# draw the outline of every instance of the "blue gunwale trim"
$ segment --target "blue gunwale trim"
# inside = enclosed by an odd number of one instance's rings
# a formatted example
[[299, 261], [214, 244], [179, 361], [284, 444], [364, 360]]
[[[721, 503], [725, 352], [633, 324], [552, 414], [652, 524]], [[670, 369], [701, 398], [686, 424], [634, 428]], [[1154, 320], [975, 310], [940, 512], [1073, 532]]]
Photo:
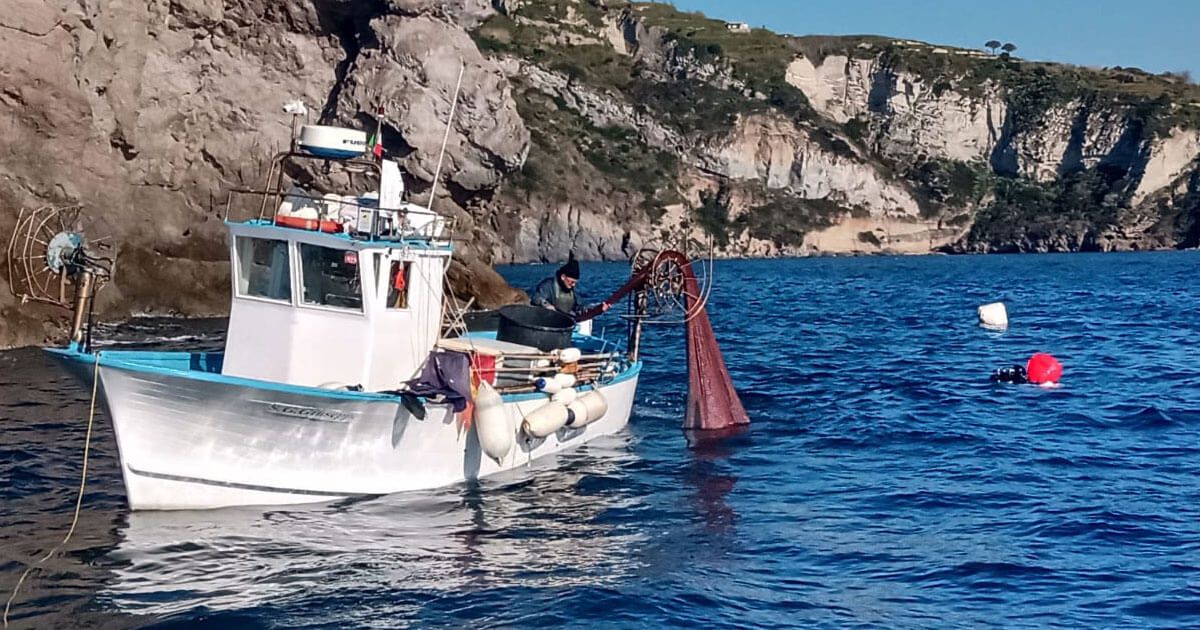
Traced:
[[[398, 402], [400, 396], [371, 392], [353, 392], [333, 390], [238, 377], [195, 370], [184, 370], [145, 363], [146, 359], [165, 355], [190, 354], [186, 352], [162, 352], [101, 349], [99, 353], [101, 366], [137, 372], [176, 377], [185, 379], [326, 398], [361, 401], [379, 401]], [[45, 348], [46, 352], [68, 360], [91, 364], [95, 361], [95, 354], [82, 352], [71, 348]], [[144, 362], [137, 362], [140, 357]]]
[[[100, 350], [100, 366], [131, 371], [236, 386], [338, 400], [399, 402], [400, 396], [371, 392], [354, 392], [326, 389], [231, 376], [199, 370], [188, 369], [184, 370], [148, 363], [149, 359], [180, 355], [191, 355], [190, 351], [170, 352], [123, 350]], [[67, 360], [90, 365], [96, 361], [96, 354], [84, 352], [73, 346], [66, 348], [43, 348], [45, 352]], [[619, 383], [637, 377], [640, 373], [643, 362], [637, 361], [602, 386]], [[540, 392], [516, 394], [502, 394], [503, 402], [518, 402], [532, 400], [546, 400], [549, 396]], [[596, 386], [580, 386], [579, 391], [588, 391]]]

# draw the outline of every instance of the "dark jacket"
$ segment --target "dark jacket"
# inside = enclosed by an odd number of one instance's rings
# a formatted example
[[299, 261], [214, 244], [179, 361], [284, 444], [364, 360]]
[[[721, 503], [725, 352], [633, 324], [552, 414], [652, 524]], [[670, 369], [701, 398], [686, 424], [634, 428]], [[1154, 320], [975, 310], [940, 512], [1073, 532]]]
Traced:
[[557, 275], [545, 279], [536, 286], [531, 295], [531, 304], [538, 306], [551, 306], [560, 312], [575, 317], [582, 313], [586, 309], [579, 307], [574, 290], [565, 288], [558, 280]]

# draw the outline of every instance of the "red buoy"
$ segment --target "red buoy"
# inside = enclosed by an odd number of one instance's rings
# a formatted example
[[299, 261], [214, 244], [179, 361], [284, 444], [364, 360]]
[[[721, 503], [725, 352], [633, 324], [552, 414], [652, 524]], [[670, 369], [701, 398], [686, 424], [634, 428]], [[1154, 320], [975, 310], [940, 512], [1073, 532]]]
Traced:
[[1034, 353], [1027, 362], [1026, 371], [1029, 382], [1036, 384], [1056, 383], [1061, 379], [1063, 372], [1063, 368], [1060, 362], [1051, 355], [1046, 353]]

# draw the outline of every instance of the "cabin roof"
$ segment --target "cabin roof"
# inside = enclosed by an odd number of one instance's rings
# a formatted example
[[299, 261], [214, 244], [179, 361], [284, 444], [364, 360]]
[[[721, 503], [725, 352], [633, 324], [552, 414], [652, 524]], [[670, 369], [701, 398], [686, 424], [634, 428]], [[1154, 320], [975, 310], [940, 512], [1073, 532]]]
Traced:
[[441, 239], [431, 239], [412, 236], [398, 237], [367, 237], [342, 233], [331, 233], [277, 225], [270, 219], [251, 219], [244, 221], [225, 221], [226, 225], [233, 231], [243, 235], [256, 234], [270, 238], [293, 240], [301, 236], [317, 237], [321, 240], [331, 244], [340, 241], [346, 249], [383, 249], [403, 247], [433, 251], [452, 252], [453, 246], [449, 240]]

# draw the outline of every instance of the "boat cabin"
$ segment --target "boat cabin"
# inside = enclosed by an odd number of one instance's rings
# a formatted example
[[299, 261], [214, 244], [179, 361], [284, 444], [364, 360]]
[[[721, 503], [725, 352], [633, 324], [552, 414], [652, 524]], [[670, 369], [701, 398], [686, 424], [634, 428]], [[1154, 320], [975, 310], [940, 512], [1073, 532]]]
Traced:
[[[258, 218], [239, 222], [227, 220], [232, 282], [232, 303], [222, 372], [228, 375], [295, 385], [334, 388], [358, 385], [369, 391], [393, 388], [416, 375], [441, 333], [444, 276], [453, 253], [443, 217], [403, 200], [403, 182], [396, 162], [360, 159], [361, 154], [339, 149], [347, 137], [358, 141], [352, 130], [305, 127], [297, 147], [274, 158], [265, 188], [258, 191], [236, 191], [262, 195]], [[338, 162], [350, 175], [375, 170], [380, 186], [357, 196], [311, 193], [295, 185], [284, 191], [284, 173], [297, 171], [288, 163], [313, 159]]]

